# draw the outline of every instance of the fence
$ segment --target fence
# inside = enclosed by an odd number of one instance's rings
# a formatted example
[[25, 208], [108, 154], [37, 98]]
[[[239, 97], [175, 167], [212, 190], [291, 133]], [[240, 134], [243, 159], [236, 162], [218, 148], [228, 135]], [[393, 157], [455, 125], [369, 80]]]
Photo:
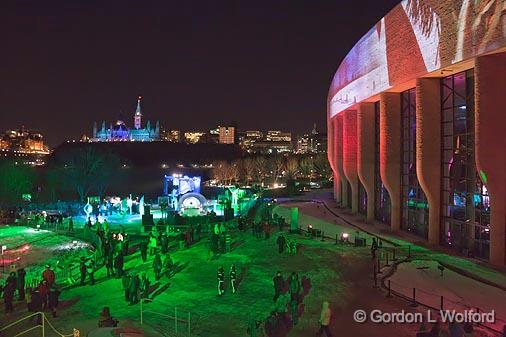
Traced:
[[[462, 300], [455, 298], [446, 297], [440, 294], [414, 287], [407, 286], [391, 280], [388, 278], [394, 273], [398, 263], [410, 261], [410, 258], [404, 259], [392, 260], [388, 261], [388, 255], [384, 255], [377, 258], [373, 270], [374, 287], [379, 288], [378, 283], [378, 278], [380, 279], [382, 288], [386, 291], [388, 297], [396, 296], [405, 300], [413, 307], [422, 306], [437, 312], [436, 317], [443, 310], [455, 310], [455, 312], [470, 312], [471, 310], [475, 313], [491, 313], [493, 309], [475, 306]], [[495, 316], [495, 322], [482, 322], [476, 324], [499, 336], [502, 336], [502, 328], [506, 323], [506, 319]]]
[[176, 306], [172, 309], [168, 309], [164, 312], [160, 312], [149, 309], [149, 303], [153, 301], [152, 299], [141, 299], [140, 304], [140, 321], [141, 325], [146, 324], [150, 326], [163, 336], [178, 337], [190, 337], [195, 332], [198, 320], [198, 316], [190, 314], [192, 313]]
[[[0, 329], [0, 335], [5, 336], [14, 337], [23, 336], [33, 331], [40, 329], [40, 336], [44, 337], [48, 335], [48, 332], [52, 332], [59, 337], [80, 337], [80, 331], [74, 328], [72, 333], [68, 334], [64, 334], [58, 331], [52, 324], [48, 319], [44, 312], [36, 312], [24, 317], [1, 328]], [[31, 333], [30, 336], [34, 336]]]

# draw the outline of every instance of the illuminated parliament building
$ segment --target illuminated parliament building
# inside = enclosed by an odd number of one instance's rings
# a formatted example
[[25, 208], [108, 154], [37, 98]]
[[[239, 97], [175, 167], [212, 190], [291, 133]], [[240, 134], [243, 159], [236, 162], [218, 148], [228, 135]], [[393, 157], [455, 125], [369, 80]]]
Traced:
[[93, 136], [89, 141], [96, 142], [133, 141], [147, 142], [160, 140], [160, 125], [158, 121], [156, 122], [156, 126], [152, 127], [149, 120], [143, 128], [142, 126], [141, 96], [139, 96], [137, 102], [137, 107], [133, 117], [134, 121], [134, 128], [129, 128], [123, 120], [119, 119], [114, 123], [110, 124], [109, 128], [106, 128], [106, 122], [103, 121], [100, 129], [97, 129], [97, 124], [95, 123], [93, 127]]
[[338, 203], [379, 226], [383, 223], [393, 231], [408, 231], [414, 238], [435, 246], [445, 246], [463, 255], [488, 260], [495, 265], [506, 265], [506, 109], [504, 103], [506, 92], [506, 6], [503, 0], [464, 1], [460, 0], [404, 0], [395, 7], [360, 39], [343, 60], [333, 78], [327, 99], [328, 156], [334, 175], [334, 196]]

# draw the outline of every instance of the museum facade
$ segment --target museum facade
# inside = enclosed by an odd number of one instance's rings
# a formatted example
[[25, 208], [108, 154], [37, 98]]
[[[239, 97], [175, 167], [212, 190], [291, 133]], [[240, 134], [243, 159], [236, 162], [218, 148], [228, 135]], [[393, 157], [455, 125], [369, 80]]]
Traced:
[[506, 265], [506, 109], [504, 103], [506, 96], [506, 0], [469, 1], [465, 0], [403, 0], [361, 38], [342, 61], [332, 81], [327, 100], [328, 156], [334, 175], [334, 194], [336, 201], [354, 213], [361, 213], [370, 222], [377, 221], [385, 223], [394, 231], [407, 231], [433, 245], [447, 246], [465, 255], [486, 259], [496, 265]]

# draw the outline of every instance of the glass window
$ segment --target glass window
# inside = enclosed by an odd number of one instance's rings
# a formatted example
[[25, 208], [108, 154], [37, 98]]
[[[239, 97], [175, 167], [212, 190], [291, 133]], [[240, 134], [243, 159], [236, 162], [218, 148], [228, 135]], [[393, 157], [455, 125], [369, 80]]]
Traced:
[[381, 222], [388, 224], [390, 223], [390, 198], [388, 192], [382, 182], [380, 174], [380, 113], [379, 102], [375, 102], [375, 107], [375, 173], [375, 219]]
[[367, 215], [367, 194], [365, 189], [360, 180], [359, 180], [358, 184], [359, 190], [359, 201], [358, 210], [360, 214]]
[[474, 153], [474, 74], [471, 70], [443, 78], [441, 82], [442, 129], [442, 176], [441, 213], [443, 226], [441, 232], [442, 241], [447, 245], [467, 255], [484, 258], [488, 258], [489, 254], [490, 206], [487, 188], [481, 181], [476, 171]]
[[428, 204], [425, 195], [418, 182], [416, 171], [416, 90], [414, 88], [401, 93], [402, 100], [401, 111], [402, 131], [402, 144], [401, 201], [401, 228], [406, 231], [413, 233], [426, 239], [428, 234]]

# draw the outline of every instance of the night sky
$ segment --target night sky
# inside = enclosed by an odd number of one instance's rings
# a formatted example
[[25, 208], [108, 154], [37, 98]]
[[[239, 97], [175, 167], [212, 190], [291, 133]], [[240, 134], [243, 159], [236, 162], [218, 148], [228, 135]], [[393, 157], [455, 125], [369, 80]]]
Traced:
[[84, 133], [91, 135], [93, 122], [105, 120], [108, 125], [122, 114], [128, 125], [132, 127], [137, 94], [143, 94], [143, 118], [161, 122], [166, 129], [207, 129], [236, 120], [240, 129], [283, 129], [301, 133], [309, 130], [316, 121], [320, 130], [325, 130], [326, 98], [331, 79], [341, 60], [360, 37], [396, 4], [399, 0], [336, 0], [330, 1], [308, 0], [229, 1], [215, 0], [154, 1], [142, 0], [101, 1], [89, 0], [40, 1], [3, 1], [0, 13], [0, 34], [2, 41], [0, 60], [0, 131], [24, 126], [42, 132], [50, 145], [54, 146], [67, 139], [77, 139]]

